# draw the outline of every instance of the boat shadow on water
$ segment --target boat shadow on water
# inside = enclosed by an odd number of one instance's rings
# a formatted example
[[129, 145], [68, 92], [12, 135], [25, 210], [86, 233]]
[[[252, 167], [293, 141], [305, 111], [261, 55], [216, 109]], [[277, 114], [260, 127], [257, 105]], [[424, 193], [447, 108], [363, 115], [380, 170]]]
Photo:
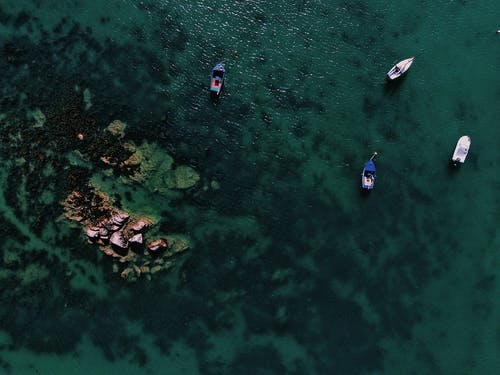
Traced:
[[365, 189], [361, 187], [359, 187], [359, 194], [361, 197], [366, 198], [370, 196], [371, 194], [371, 190], [373, 189]]
[[210, 91], [210, 101], [214, 104], [218, 104], [220, 99], [221, 94], [219, 93], [218, 95], [216, 92], [212, 91]]
[[387, 94], [391, 95], [395, 93], [402, 85], [406, 79], [408, 72], [407, 73], [394, 80], [391, 80], [387, 77], [386, 76], [384, 87], [384, 93]]
[[223, 83], [218, 93], [214, 91], [210, 90], [209, 91], [209, 95], [210, 101], [214, 104], [218, 104], [220, 100], [223, 95], [224, 87], [224, 83]]
[[470, 168], [476, 170], [478, 169], [478, 165], [477, 160], [474, 156], [475, 155], [469, 155], [466, 163], [462, 163], [455, 161], [454, 161], [450, 158], [447, 163], [446, 166], [447, 173], [450, 175], [453, 175], [457, 173], [463, 169], [468, 169]]
[[451, 158], [448, 162], [448, 171], [451, 173], [455, 173], [461, 169], [462, 163], [452, 160]]

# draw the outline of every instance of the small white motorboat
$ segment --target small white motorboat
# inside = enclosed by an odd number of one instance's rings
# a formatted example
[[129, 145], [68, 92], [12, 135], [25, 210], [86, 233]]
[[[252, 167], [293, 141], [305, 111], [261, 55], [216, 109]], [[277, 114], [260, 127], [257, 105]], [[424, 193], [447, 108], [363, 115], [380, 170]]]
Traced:
[[391, 81], [399, 77], [405, 73], [411, 66], [414, 60], [414, 56], [406, 59], [399, 62], [391, 68], [387, 74], [387, 75]]
[[457, 143], [451, 160], [454, 166], [458, 165], [458, 163], [464, 163], [470, 147], [471, 141], [470, 137], [466, 135], [460, 137]]

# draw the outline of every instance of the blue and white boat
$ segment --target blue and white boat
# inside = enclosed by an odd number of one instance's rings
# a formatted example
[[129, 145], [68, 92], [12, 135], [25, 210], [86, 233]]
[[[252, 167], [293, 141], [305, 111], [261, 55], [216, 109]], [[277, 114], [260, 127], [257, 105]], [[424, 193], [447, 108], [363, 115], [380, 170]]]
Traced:
[[217, 63], [212, 70], [211, 74], [210, 89], [211, 92], [218, 96], [222, 88], [224, 82], [225, 76], [225, 65], [222, 63]]
[[365, 163], [363, 171], [361, 177], [362, 175], [361, 184], [363, 189], [370, 190], [374, 188], [375, 181], [376, 177], [376, 167], [374, 161], [375, 157], [378, 155], [377, 152], [374, 152], [369, 160]]

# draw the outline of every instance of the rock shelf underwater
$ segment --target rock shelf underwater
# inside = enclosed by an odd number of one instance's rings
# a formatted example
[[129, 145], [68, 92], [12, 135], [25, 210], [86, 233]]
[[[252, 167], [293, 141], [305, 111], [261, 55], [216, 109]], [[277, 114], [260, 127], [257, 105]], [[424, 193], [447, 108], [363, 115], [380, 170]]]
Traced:
[[[499, 133], [493, 126], [499, 114], [498, 74], [484, 61], [498, 61], [495, 34], [484, 29], [495, 22], [497, 2], [426, 2], [421, 3], [277, 1], [213, 2], [21, 0], [11, 4], [0, 3], [0, 162], [0, 231], [3, 235], [0, 257], [0, 371], [13, 374], [74, 373], [269, 374], [477, 374], [498, 373], [498, 289], [498, 175], [491, 173], [498, 158]], [[379, 151], [377, 189], [368, 197], [359, 194], [359, 170], [373, 150]], [[470, 132], [475, 146], [460, 172], [448, 170], [447, 161], [458, 136]], [[219, 102], [211, 103], [207, 90], [209, 70], [215, 62], [225, 60], [228, 77]], [[398, 85], [385, 85], [384, 74], [396, 59], [414, 54], [418, 57], [407, 78]]]

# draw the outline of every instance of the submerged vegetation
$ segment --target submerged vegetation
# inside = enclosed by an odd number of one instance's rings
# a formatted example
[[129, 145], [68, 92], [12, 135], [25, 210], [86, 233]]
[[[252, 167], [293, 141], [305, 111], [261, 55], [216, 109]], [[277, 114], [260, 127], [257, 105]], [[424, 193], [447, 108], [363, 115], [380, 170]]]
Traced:
[[[476, 85], [468, 81], [461, 64], [448, 64], [449, 48], [425, 43], [436, 19], [456, 47], [475, 48], [461, 63], [473, 70], [486, 54], [495, 62], [495, 53], [485, 35], [456, 32], [456, 27], [475, 20], [468, 14], [488, 9], [474, 4], [427, 4], [433, 16], [413, 18], [414, 8], [359, 3], [262, 1], [209, 3], [149, 1], [62, 1], [60, 9], [48, 9], [46, 2], [24, 0], [0, 7], [0, 68], [0, 187], [0, 283], [0, 372], [57, 372], [58, 363], [77, 371], [87, 363], [111, 373], [123, 366], [136, 373], [209, 374], [383, 374], [468, 372], [494, 373], [485, 348], [498, 349], [490, 329], [498, 314], [495, 250], [499, 240], [496, 222], [498, 177], [486, 173], [497, 158], [496, 134], [491, 128], [499, 108], [485, 99], [498, 100], [498, 86], [492, 74]], [[474, 124], [476, 147], [465, 170], [452, 174], [447, 168], [449, 142], [466, 125]], [[387, 68], [408, 46], [423, 53], [408, 79], [394, 87], [382, 82]], [[369, 198], [359, 193], [359, 173], [366, 156], [375, 149], [381, 152], [376, 193]], [[208, 74], [215, 61], [225, 61], [228, 74], [219, 102], [209, 101]], [[448, 67], [436, 71], [434, 60]]]

